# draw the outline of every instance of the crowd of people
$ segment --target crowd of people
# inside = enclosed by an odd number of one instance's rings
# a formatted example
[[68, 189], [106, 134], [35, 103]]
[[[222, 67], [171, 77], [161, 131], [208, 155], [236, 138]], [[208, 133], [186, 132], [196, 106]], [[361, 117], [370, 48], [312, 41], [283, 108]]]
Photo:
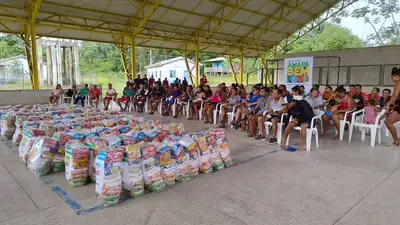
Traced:
[[[400, 120], [400, 69], [393, 68], [392, 79], [395, 84], [393, 95], [390, 89], [382, 89], [382, 96], [380, 89], [376, 87], [372, 89], [371, 93], [367, 94], [362, 91], [362, 86], [358, 84], [350, 85], [347, 91], [342, 85], [333, 90], [332, 86], [327, 86], [321, 94], [319, 85], [314, 85], [307, 94], [304, 86], [295, 86], [289, 92], [285, 85], [264, 86], [260, 84], [253, 86], [250, 93], [246, 93], [245, 86], [233, 83], [229, 88], [225, 83], [221, 83], [213, 93], [204, 75], [201, 80], [201, 84], [195, 90], [193, 86], [189, 85], [186, 79], [181, 80], [177, 79], [170, 84], [167, 79], [163, 80], [138, 76], [137, 78], [128, 80], [120, 98], [110, 83], [103, 98], [104, 110], [108, 110], [111, 100], [115, 101], [123, 112], [131, 105], [137, 112], [143, 112], [146, 101], [148, 101], [148, 114], [154, 114], [161, 106], [162, 116], [172, 116], [176, 118], [180, 117], [185, 109], [189, 108], [187, 118], [191, 120], [204, 120], [204, 123], [214, 124], [214, 110], [219, 110], [220, 116], [219, 127], [223, 128], [227, 126], [227, 122], [230, 121], [229, 125], [247, 132], [249, 137], [253, 137], [257, 140], [265, 140], [270, 144], [280, 144], [284, 148], [288, 136], [293, 128], [297, 126], [301, 127], [300, 135], [301, 139], [297, 150], [303, 150], [307, 130], [311, 125], [311, 121], [314, 116], [314, 110], [320, 109], [324, 112], [322, 117], [323, 125], [323, 135], [327, 134], [330, 120], [337, 129], [336, 139], [340, 134], [340, 120], [351, 120], [351, 113], [348, 113], [349, 117], [344, 119], [346, 112], [352, 112], [356, 110], [365, 109], [365, 123], [374, 123], [379, 112], [384, 109], [387, 113], [385, 123], [393, 138], [393, 145], [399, 145], [399, 139], [394, 124]], [[90, 88], [86, 85], [78, 92], [74, 86], [65, 93], [76, 105], [80, 101], [84, 107], [84, 99], [88, 97], [90, 106], [98, 106], [101, 92], [95, 84]], [[50, 103], [56, 102], [64, 92], [59, 85], [54, 89], [49, 98]], [[278, 143], [278, 125], [283, 120], [286, 126], [281, 139], [281, 143]], [[268, 120], [272, 125], [272, 135], [267, 140], [264, 124]], [[231, 121], [227, 117], [234, 114]], [[290, 116], [294, 119], [289, 121]]]

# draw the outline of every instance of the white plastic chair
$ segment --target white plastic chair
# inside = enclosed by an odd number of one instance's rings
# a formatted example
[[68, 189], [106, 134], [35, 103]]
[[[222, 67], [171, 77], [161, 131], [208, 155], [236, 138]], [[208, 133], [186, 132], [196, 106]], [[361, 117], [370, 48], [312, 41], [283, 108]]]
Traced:
[[[289, 115], [287, 113], [283, 113], [281, 117], [280, 121], [277, 125], [277, 142], [280, 143], [281, 143], [282, 133], [284, 123], [283, 119], [287, 116]], [[266, 136], [269, 136], [269, 130], [272, 126], [272, 122], [271, 121], [267, 121], [263, 124], [265, 125]]]
[[203, 111], [203, 107], [205, 102], [202, 100], [201, 102], [201, 106], [199, 112], [199, 120], [202, 120], [203, 116], [202, 109]]
[[189, 118], [190, 114], [190, 105], [193, 100], [191, 99], [189, 100], [188, 101], [186, 107], [185, 105], [185, 110], [182, 111], [186, 111], [186, 117]]
[[172, 106], [172, 115], [175, 116], [176, 114], [177, 100], [176, 98], [174, 101], [174, 104]]
[[217, 122], [218, 118], [218, 114], [221, 114], [221, 105], [219, 102], [216, 106], [215, 110], [213, 110], [213, 120], [214, 122], [212, 123], [217, 124], [218, 120]]
[[[319, 140], [318, 130], [316, 126], [318, 120], [322, 120], [322, 115], [324, 115], [324, 111], [318, 110], [314, 110], [314, 116], [311, 121], [310, 127], [307, 129], [306, 140], [306, 150], [309, 151], [310, 151], [311, 147], [312, 136], [314, 133], [315, 137], [316, 147], [319, 148], [319, 143], [318, 138]], [[296, 130], [301, 131], [301, 127], [299, 126], [297, 126], [292, 129]], [[289, 142], [290, 135], [287, 137], [286, 144], [287, 146]], [[290, 116], [289, 122], [293, 120], [292, 116], [291, 118]]]
[[235, 114], [236, 110], [236, 103], [233, 107], [232, 112], [228, 112], [227, 114], [227, 118], [228, 122], [227, 120], [228, 125], [232, 126], [230, 127], [233, 128], [233, 125], [230, 125], [231, 123], [234, 119]]
[[145, 108], [143, 109], [145, 113], [148, 113], [149, 105], [149, 97], [146, 97], [146, 100], [143, 107]]
[[355, 118], [354, 121], [350, 124], [349, 131], [349, 142], [351, 141], [353, 132], [354, 131], [354, 127], [356, 127], [360, 128], [361, 132], [361, 140], [364, 141], [365, 139], [367, 129], [371, 130], [371, 137], [370, 144], [372, 147], [375, 146], [375, 141], [377, 133], [378, 131], [378, 143], [381, 144], [381, 132], [384, 127], [385, 127], [383, 121], [385, 120], [381, 120], [381, 117], [384, 116], [385, 112], [384, 111], [380, 112], [377, 116], [374, 124], [367, 124], [364, 122], [365, 116], [365, 109], [361, 109], [353, 113], [352, 121], [357, 115], [359, 115], [360, 121], [355, 121]]
[[[355, 112], [356, 108], [353, 109], [345, 113], [344, 118], [344, 119], [340, 121], [340, 140], [343, 140], [345, 128], [345, 127], [347, 123], [350, 127], [351, 122], [352, 123], [354, 117], [355, 120], [354, 113], [352, 112]], [[350, 113], [353, 113], [352, 116], [352, 120], [350, 121], [347, 120], [347, 118]]]

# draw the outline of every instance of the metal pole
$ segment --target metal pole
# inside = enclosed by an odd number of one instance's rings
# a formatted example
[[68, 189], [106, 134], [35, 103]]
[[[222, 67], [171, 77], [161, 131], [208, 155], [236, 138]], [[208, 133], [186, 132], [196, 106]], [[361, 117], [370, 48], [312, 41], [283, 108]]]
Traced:
[[35, 25], [33, 22], [31, 25], [31, 38], [32, 56], [31, 54], [32, 59], [33, 77], [33, 89], [35, 90], [39, 90], [39, 83], [38, 79], [39, 79], [38, 75], [38, 71], [37, 52], [37, 47], [36, 36]]
[[328, 85], [329, 81], [330, 72], [331, 58], [329, 55], [328, 60], [328, 68], [327, 72], [326, 85]]
[[132, 75], [132, 79], [135, 79], [136, 77], [136, 52], [135, 48], [136, 47], [135, 42], [135, 41], [134, 37], [131, 37], [131, 59]]
[[196, 43], [196, 57], [195, 61], [196, 65], [195, 64], [196, 72], [196, 77], [195, 86], [198, 87], [199, 85], [199, 45], [200, 44]]
[[339, 85], [339, 80], [341, 65], [341, 59], [339, 56], [338, 61], [338, 67], [337, 82], [337, 88]]
[[244, 59], [243, 48], [241, 48], [240, 64], [240, 84], [243, 84], [243, 79], [244, 63]]

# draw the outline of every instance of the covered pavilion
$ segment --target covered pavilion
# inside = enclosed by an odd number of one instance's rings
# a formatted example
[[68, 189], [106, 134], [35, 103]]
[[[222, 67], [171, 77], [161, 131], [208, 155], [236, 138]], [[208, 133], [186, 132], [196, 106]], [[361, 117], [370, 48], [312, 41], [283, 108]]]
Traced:
[[[30, 76], [33, 90], [39, 90], [37, 55], [37, 39], [41, 37], [51, 37], [103, 42], [116, 44], [121, 49], [121, 55], [126, 74], [135, 76], [136, 72], [135, 61], [135, 51], [130, 51], [132, 68], [127, 68], [126, 56], [128, 45], [133, 50], [136, 46], [183, 50], [185, 58], [195, 52], [196, 64], [199, 63], [199, 52], [204, 52], [241, 58], [240, 70], [236, 76], [243, 82], [243, 57], [256, 57], [262, 60], [265, 68], [265, 58], [273, 56], [282, 49], [325, 21], [342, 9], [356, 1], [354, 0], [271, 0], [264, 1], [256, 0], [107, 0], [3, 0], [0, 4], [0, 32], [19, 34], [24, 41], [30, 70]], [[195, 78], [195, 83], [198, 83], [199, 72], [195, 71], [196, 75], [190, 74], [191, 79]]]

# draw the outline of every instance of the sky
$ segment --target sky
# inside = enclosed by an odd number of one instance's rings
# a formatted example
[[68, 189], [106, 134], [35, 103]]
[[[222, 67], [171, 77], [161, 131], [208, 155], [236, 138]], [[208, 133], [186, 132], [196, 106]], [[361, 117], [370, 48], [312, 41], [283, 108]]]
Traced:
[[[365, 23], [363, 18], [358, 19], [349, 17], [350, 18], [342, 18], [341, 25], [342, 26], [347, 28], [351, 30], [353, 34], [359, 36], [362, 40], [366, 40], [369, 34], [375, 33], [371, 25]], [[367, 6], [368, 3], [367, 0], [359, 0], [359, 1], [350, 6], [349, 6], [348, 10], [351, 11], [355, 8], [357, 8]], [[398, 15], [395, 15], [395, 19], [400, 22], [400, 14], [396, 14]], [[389, 25], [389, 22], [386, 22], [387, 25]], [[380, 24], [376, 27], [380, 27], [381, 24]]]

